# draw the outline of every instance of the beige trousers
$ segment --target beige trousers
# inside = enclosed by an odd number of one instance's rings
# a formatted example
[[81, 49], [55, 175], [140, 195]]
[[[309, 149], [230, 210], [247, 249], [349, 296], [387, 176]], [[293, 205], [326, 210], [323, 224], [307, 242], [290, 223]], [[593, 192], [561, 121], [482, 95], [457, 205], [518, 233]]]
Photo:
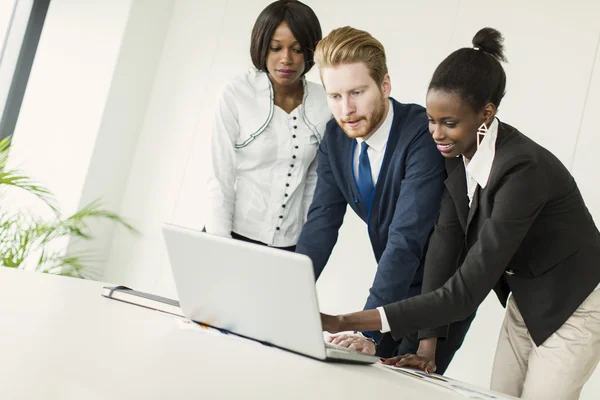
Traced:
[[583, 386], [594, 371], [600, 359], [600, 289], [594, 291], [562, 326], [540, 346], [536, 347], [527, 329], [513, 297], [509, 300], [497, 347], [493, 368], [491, 383], [491, 389], [496, 391], [525, 399], [562, 400], [577, 400]]

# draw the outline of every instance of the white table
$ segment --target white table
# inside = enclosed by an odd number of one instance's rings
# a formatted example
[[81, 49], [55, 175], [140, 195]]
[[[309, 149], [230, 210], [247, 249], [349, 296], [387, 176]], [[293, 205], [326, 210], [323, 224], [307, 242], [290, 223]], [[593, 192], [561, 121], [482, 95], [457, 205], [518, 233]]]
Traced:
[[281, 350], [249, 342], [182, 329], [177, 317], [107, 299], [101, 296], [102, 283], [16, 270], [0, 267], [0, 399], [183, 399], [187, 398], [210, 399], [248, 398], [273, 399], [384, 399], [391, 398], [414, 399], [462, 399], [459, 394], [380, 367], [325, 363]]

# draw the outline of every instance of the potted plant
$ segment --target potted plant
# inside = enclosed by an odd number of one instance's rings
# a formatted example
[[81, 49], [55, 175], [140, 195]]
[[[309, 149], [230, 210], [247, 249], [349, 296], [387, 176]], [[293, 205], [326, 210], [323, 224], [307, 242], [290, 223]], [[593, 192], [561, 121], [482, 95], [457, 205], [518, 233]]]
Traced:
[[100, 200], [94, 201], [68, 217], [63, 217], [52, 193], [46, 188], [37, 184], [30, 178], [22, 174], [16, 169], [8, 167], [8, 161], [10, 138], [5, 138], [0, 143], [0, 187], [12, 187], [26, 191], [34, 196], [52, 210], [52, 218], [44, 218], [24, 212], [13, 212], [3, 209], [0, 203], [0, 265], [11, 268], [22, 268], [27, 264], [39, 272], [63, 275], [81, 278], [88, 277], [85, 271], [87, 265], [94, 260], [89, 254], [66, 254], [62, 251], [54, 250], [52, 244], [59, 240], [67, 238], [78, 238], [84, 240], [93, 240], [93, 235], [89, 227], [89, 222], [94, 219], [108, 220], [124, 227], [130, 232], [138, 234], [137, 230], [120, 216], [103, 208]]

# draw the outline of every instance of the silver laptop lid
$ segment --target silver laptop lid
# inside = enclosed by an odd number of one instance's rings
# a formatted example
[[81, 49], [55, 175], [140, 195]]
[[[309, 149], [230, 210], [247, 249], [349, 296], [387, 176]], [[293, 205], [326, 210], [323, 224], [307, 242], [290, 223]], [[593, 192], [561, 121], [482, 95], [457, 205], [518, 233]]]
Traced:
[[303, 255], [212, 235], [172, 225], [164, 225], [163, 232], [182, 310], [187, 318], [320, 359], [325, 359], [326, 355], [317, 300], [312, 262], [308, 257]]

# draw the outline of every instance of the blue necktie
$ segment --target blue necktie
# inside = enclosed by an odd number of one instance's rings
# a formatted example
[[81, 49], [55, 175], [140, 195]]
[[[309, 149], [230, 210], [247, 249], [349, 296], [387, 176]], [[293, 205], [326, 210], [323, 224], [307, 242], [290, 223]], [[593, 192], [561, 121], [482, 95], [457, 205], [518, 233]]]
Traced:
[[364, 140], [361, 144], [361, 152], [359, 156], [359, 166], [358, 187], [363, 203], [368, 207], [374, 188], [372, 177], [371, 168], [367, 150], [369, 146]]

